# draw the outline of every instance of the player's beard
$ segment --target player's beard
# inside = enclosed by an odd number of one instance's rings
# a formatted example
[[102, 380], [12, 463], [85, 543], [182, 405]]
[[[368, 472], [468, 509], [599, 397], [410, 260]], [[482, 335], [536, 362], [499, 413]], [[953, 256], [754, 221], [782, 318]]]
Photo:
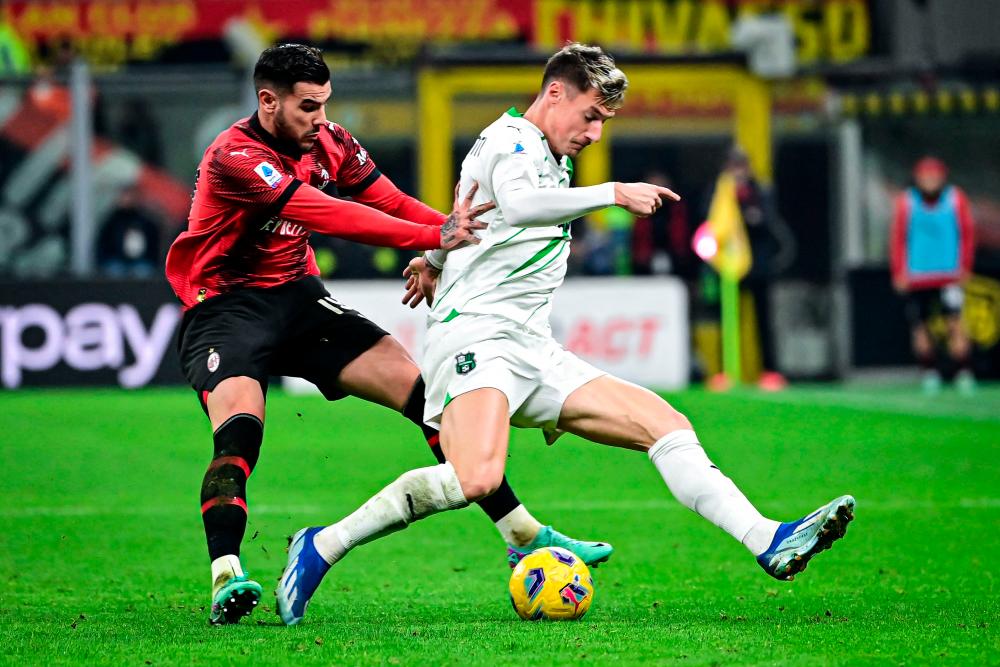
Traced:
[[304, 151], [311, 149], [315, 142], [315, 139], [309, 138], [304, 134], [300, 135], [291, 127], [286, 118], [283, 109], [279, 108], [275, 116], [275, 128], [280, 138], [294, 142], [298, 147]]

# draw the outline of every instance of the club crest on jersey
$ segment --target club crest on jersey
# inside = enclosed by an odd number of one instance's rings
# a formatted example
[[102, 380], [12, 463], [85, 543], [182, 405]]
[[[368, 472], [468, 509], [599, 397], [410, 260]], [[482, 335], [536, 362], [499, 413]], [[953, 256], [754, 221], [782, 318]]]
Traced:
[[210, 353], [207, 360], [207, 368], [210, 373], [214, 373], [219, 367], [221, 362], [221, 358], [218, 352], [213, 349], [209, 351]]
[[467, 374], [476, 368], [475, 354], [472, 351], [456, 355], [456, 372], [463, 375]]
[[260, 163], [254, 168], [254, 172], [258, 174], [263, 181], [272, 189], [276, 188], [283, 178], [283, 175], [269, 163], [265, 161]]
[[357, 155], [359, 164], [364, 165], [368, 160], [368, 155], [366, 151], [355, 138], [354, 143], [357, 149]]

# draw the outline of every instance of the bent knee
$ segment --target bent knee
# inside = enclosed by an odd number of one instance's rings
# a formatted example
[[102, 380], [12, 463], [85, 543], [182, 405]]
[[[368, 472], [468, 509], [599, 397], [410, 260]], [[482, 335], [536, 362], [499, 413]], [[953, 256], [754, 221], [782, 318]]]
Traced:
[[474, 502], [493, 494], [499, 487], [503, 477], [503, 470], [483, 467], [467, 474], [460, 474], [459, 479], [464, 496], [469, 502]]
[[640, 425], [640, 434], [635, 443], [646, 451], [666, 435], [679, 430], [693, 430], [693, 426], [686, 416], [668, 405], [664, 410], [653, 419], [649, 419]]

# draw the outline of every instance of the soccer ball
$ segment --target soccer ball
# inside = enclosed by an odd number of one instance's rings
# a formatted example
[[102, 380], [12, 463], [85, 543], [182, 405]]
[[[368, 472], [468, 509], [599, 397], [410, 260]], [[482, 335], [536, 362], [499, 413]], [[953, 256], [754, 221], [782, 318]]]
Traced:
[[593, 580], [585, 563], [569, 550], [557, 547], [546, 547], [536, 550], [522, 559], [513, 570], [509, 583], [509, 589], [512, 605], [521, 619], [532, 620], [546, 619], [555, 620], [572, 620], [580, 618], [588, 611], [594, 596]]

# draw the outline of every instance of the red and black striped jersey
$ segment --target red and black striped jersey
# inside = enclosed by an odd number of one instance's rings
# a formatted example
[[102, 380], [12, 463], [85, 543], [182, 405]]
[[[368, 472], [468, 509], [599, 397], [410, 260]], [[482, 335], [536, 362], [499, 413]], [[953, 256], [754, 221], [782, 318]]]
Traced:
[[[166, 264], [167, 279], [186, 308], [213, 296], [244, 287], [271, 287], [320, 273], [308, 240], [311, 230], [376, 245], [420, 249], [439, 247], [439, 226], [444, 217], [399, 192], [380, 173], [368, 153], [348, 131], [332, 121], [321, 127], [312, 149], [303, 152], [296, 143], [279, 139], [264, 130], [255, 114], [223, 131], [205, 152], [198, 169], [187, 229], [171, 245]], [[365, 206], [336, 199], [320, 192], [331, 183], [341, 195], [359, 196], [377, 182], [381, 184], [370, 204], [388, 213], [405, 214], [412, 222], [385, 215]]]

